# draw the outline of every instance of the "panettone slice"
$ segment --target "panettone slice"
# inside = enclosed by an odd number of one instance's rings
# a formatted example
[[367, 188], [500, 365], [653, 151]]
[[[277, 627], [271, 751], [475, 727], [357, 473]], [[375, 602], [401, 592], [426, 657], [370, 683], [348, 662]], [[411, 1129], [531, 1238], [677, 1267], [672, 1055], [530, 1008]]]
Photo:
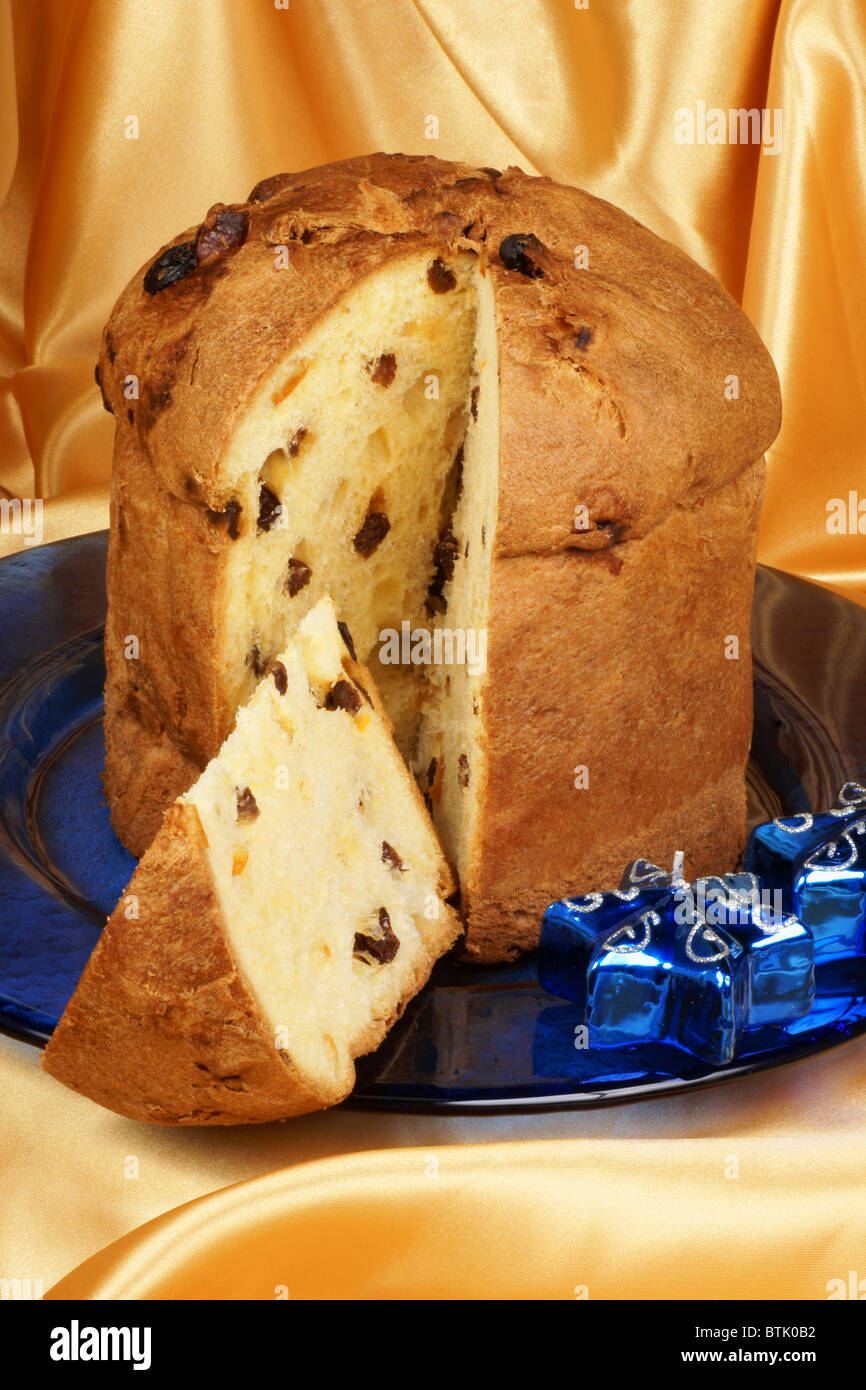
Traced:
[[355, 1058], [375, 1048], [460, 932], [450, 899], [456, 887], [423, 802], [393, 740], [392, 729], [367, 670], [354, 660], [351, 637], [326, 597], [309, 614], [238, 714], [235, 728], [189, 792], [175, 801], [111, 918], [44, 1054], [45, 1069], [71, 1087], [124, 1116], [166, 1124], [227, 1124], [278, 1119], [336, 1104], [352, 1090]]

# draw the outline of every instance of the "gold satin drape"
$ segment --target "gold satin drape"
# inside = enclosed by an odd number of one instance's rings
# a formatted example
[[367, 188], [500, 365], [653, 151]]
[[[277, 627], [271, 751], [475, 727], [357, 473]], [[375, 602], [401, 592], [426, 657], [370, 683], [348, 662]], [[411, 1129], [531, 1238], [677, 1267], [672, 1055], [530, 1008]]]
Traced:
[[[0, 195], [9, 186], [0, 219], [0, 484], [11, 495], [44, 497], [46, 539], [105, 525], [112, 428], [91, 381], [99, 331], [121, 286], [160, 243], [201, 217], [212, 201], [241, 199], [260, 176], [381, 148], [521, 167], [582, 185], [618, 204], [709, 267], [744, 304], [777, 361], [783, 385], [784, 427], [772, 452], [760, 551], [763, 561], [806, 575], [866, 603], [866, 506], [862, 533], [827, 534], [827, 503], [854, 493], [866, 502], [866, 272], [863, 253], [866, 198], [866, 6], [859, 0], [592, 0], [582, 10], [571, 0], [287, 0], [113, 0], [0, 0]], [[782, 111], [781, 151], [769, 155], [753, 144], [678, 144], [674, 137], [677, 110], [707, 107]], [[438, 139], [426, 139], [430, 115], [438, 119]], [[0, 535], [0, 554], [22, 540]], [[130, 117], [138, 118], [138, 139], [127, 138]]]
[[[617, 203], [710, 268], [744, 304], [777, 361], [784, 394], [784, 428], [772, 451], [760, 557], [866, 602], [866, 534], [828, 534], [827, 505], [833, 498], [866, 502], [866, 4], [859, 0], [590, 0], [584, 10], [570, 0], [290, 0], [287, 9], [270, 0], [0, 0], [0, 496], [45, 497], [45, 540], [105, 526], [112, 428], [91, 379], [100, 329], [121, 286], [153, 250], [219, 200], [241, 199], [261, 176], [379, 148], [521, 167], [580, 184]], [[795, 1068], [696, 1097], [586, 1115], [488, 1119], [381, 1116], [343, 1111], [261, 1130], [200, 1134], [151, 1131], [100, 1111], [37, 1072], [35, 1051], [0, 1038], [0, 1276], [42, 1278], [46, 1287], [90, 1254], [97, 1258], [60, 1286], [72, 1296], [213, 1296], [329, 1293], [571, 1297], [585, 1284], [591, 1297], [826, 1297], [826, 1282], [866, 1266], [861, 1176], [866, 1155], [866, 1045], [858, 1043]], [[771, 155], [753, 145], [676, 143], [676, 112], [698, 106], [782, 110], [782, 149]], [[346, 1249], [368, 1250], [376, 1217], [375, 1258], [348, 1259]], [[138, 1158], [139, 1177], [125, 1176], [126, 1160]], [[0, 534], [0, 554], [22, 541]]]

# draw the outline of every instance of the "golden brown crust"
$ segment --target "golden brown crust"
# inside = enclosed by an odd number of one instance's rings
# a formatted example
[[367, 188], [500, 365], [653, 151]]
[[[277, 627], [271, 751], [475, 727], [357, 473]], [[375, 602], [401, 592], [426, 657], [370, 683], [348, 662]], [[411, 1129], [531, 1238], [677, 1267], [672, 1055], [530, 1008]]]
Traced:
[[[562, 548], [571, 533], [571, 495], [594, 479], [599, 497], [610, 484], [620, 500], [625, 536], [656, 523], [674, 501], [719, 487], [762, 454], [779, 429], [780, 409], [777, 373], [756, 332], [726, 291], [687, 256], [614, 207], [583, 191], [510, 169], [495, 179], [479, 169], [435, 159], [379, 153], [272, 179], [273, 191], [267, 200], [242, 206], [249, 221], [244, 245], [208, 259], [176, 283], [150, 296], [139, 272], [123, 292], [107, 326], [100, 363], [103, 388], [123, 430], [128, 407], [122, 384], [132, 373], [141, 383], [132, 426], [162, 485], [180, 498], [192, 487], [211, 508], [222, 509], [230, 499], [218, 465], [256, 386], [365, 275], [420, 248], [474, 250], [491, 269], [499, 313], [506, 466], [498, 547], [503, 553]], [[541, 244], [528, 252], [535, 275], [505, 268], [498, 250], [504, 238], [529, 233]], [[738, 399], [726, 400], [725, 381], [732, 372], [739, 376]], [[287, 249], [289, 269], [275, 269], [276, 247]], [[575, 256], [585, 246], [588, 267], [575, 268]], [[197, 229], [188, 229], [172, 245], [189, 243]], [[526, 413], [541, 396], [548, 408]], [[553, 419], [553, 400], [565, 415]]]
[[[466, 953], [476, 960], [502, 960], [536, 944], [542, 915], [550, 902], [566, 893], [616, 887], [626, 864], [637, 856], [667, 864], [676, 848], [685, 851], [687, 875], [734, 869], [742, 849], [745, 825], [745, 772], [752, 721], [750, 628], [757, 525], [765, 473], [763, 460], [697, 506], [676, 509], [652, 536], [604, 551], [513, 558], [495, 567], [491, 603], [486, 701], [488, 768], [478, 849], [464, 886], [471, 921]], [[730, 637], [737, 638], [739, 656], [726, 657]], [[580, 767], [586, 768], [588, 786], [575, 786]]]
[[177, 498], [160, 487], [129, 426], [117, 429], [112, 479], [111, 522], [107, 575], [109, 601], [105, 635], [106, 685], [105, 689], [106, 795], [117, 834], [132, 853], [139, 857], [155, 836], [167, 806], [188, 788], [233, 727], [235, 711], [226, 702], [219, 672], [217, 641], [224, 594], [224, 553], [232, 543], [224, 522], [211, 522], [206, 509], [190, 498]]
[[[173, 805], [108, 923], [44, 1054], [43, 1067], [60, 1081], [123, 1116], [162, 1124], [219, 1125], [278, 1119], [334, 1104], [343, 1094], [314, 1095], [276, 1049], [251, 993], [237, 970], [215, 895], [198, 814], [192, 806]], [[137, 898], [138, 919], [125, 917], [131, 894]]]

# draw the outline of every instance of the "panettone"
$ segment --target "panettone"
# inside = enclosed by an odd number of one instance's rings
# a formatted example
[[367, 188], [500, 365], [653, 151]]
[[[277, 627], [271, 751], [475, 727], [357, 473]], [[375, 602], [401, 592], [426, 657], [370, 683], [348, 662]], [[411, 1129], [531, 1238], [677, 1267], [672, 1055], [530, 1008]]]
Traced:
[[286, 650], [271, 664], [218, 755], [170, 810], [110, 920], [45, 1052], [45, 1068], [68, 1085], [127, 1117], [167, 1124], [226, 1124], [277, 1119], [335, 1104], [354, 1085], [354, 1058], [375, 1048], [461, 930], [449, 900], [456, 887], [415, 783], [406, 769], [369, 673], [353, 660], [326, 598], [306, 616]]
[[422, 158], [379, 154], [263, 181], [244, 204], [216, 207], [133, 278], [110, 317], [99, 365], [102, 391], [117, 420], [106, 634], [106, 790], [117, 835], [138, 855], [156, 834], [164, 811], [217, 753], [241, 705], [309, 608], [328, 593], [371, 670], [459, 878], [469, 957], [501, 960], [535, 943], [543, 908], [566, 892], [610, 886], [637, 853], [663, 862], [683, 848], [687, 875], [733, 868], [742, 844], [751, 707], [749, 624], [764, 452], [780, 426], [777, 373], [756, 332], [723, 287], [685, 255], [609, 204], [552, 180]]

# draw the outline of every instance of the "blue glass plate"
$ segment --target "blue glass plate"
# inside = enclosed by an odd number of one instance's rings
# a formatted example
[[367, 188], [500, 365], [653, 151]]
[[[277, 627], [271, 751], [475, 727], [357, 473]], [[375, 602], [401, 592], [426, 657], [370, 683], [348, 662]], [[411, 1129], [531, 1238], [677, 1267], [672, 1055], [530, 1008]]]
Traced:
[[[135, 866], [112, 833], [101, 787], [104, 584], [107, 533], [97, 533], [25, 551], [0, 562], [0, 1028], [39, 1044], [48, 1039], [105, 923]], [[721, 1070], [712, 1070], [671, 1045], [599, 1052], [575, 1048], [576, 1010], [540, 988], [532, 956], [514, 965], [480, 968], [445, 961], [378, 1052], [361, 1061], [353, 1105], [415, 1109], [520, 1110], [535, 1107], [580, 1107], [641, 1098], [709, 1084], [806, 1056], [866, 1031], [866, 965], [821, 971], [818, 1007], [783, 1034], [767, 1030], [752, 1052]], [[831, 804], [840, 784], [866, 770], [866, 611], [817, 586], [766, 568], [758, 573], [754, 610], [755, 718], [749, 781], [751, 823]]]

